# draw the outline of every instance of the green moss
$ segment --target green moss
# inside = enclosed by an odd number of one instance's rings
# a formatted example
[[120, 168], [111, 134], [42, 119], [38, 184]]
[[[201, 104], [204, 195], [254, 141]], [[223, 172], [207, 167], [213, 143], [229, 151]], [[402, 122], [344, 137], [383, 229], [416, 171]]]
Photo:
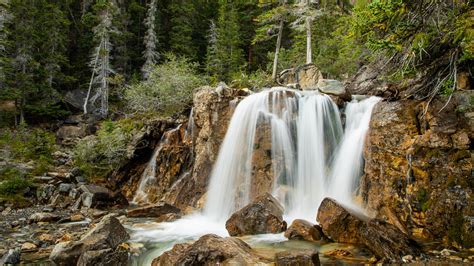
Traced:
[[429, 195], [427, 191], [423, 188], [420, 188], [420, 189], [417, 194], [416, 198], [422, 211], [424, 212], [428, 210], [431, 205], [431, 201], [429, 199]]

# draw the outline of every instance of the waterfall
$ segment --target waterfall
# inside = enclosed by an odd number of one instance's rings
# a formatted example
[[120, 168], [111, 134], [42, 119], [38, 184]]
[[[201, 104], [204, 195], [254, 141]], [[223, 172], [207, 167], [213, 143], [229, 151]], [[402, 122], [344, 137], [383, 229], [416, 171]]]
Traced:
[[360, 102], [353, 101], [345, 107], [346, 121], [344, 134], [338, 108], [329, 96], [317, 92], [299, 91], [282, 88], [274, 88], [247, 97], [238, 105], [232, 118], [211, 175], [204, 215], [215, 220], [225, 221], [231, 214], [251, 201], [251, 190], [254, 167], [253, 152], [261, 147], [255, 141], [257, 132], [270, 126], [272, 175], [274, 180], [273, 193], [285, 207], [287, 216], [291, 218], [303, 218], [313, 221], [320, 203], [324, 197], [330, 196], [347, 204], [352, 203], [353, 193], [363, 165], [362, 154], [364, 140], [369, 124], [372, 109], [380, 98], [372, 97]]
[[173, 129], [166, 131], [162, 136], [157, 146], [154, 151], [152, 156], [147, 165], [141, 177], [138, 187], [132, 200], [132, 204], [145, 204], [149, 203], [149, 192], [154, 185], [156, 184], [157, 180], [156, 175], [157, 159], [161, 152], [164, 146], [169, 143], [168, 137], [174, 132], [180, 129], [181, 125]]
[[149, 203], [148, 198], [148, 187], [156, 183], [156, 162], [159, 155], [163, 147], [163, 141], [160, 141], [159, 145], [155, 150], [142, 175], [139, 185], [137, 189], [134, 197], [132, 203], [136, 204]]
[[348, 103], [345, 109], [346, 119], [346, 123], [344, 135], [342, 142], [337, 150], [337, 154], [331, 168], [330, 180], [331, 180], [329, 195], [348, 206], [356, 207], [353, 203], [353, 193], [357, 187], [358, 181], [363, 172], [363, 159], [362, 155], [363, 151], [365, 137], [368, 130], [373, 107], [380, 101], [380, 98], [375, 97], [371, 97], [360, 102], [354, 101]]

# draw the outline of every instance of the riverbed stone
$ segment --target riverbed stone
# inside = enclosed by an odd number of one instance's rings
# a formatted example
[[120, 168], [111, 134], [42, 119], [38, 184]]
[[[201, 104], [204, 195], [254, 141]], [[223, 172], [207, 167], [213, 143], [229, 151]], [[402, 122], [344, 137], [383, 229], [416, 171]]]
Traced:
[[154, 217], [158, 218], [165, 215], [170, 214], [177, 214], [181, 212], [182, 211], [178, 208], [172, 205], [167, 203], [161, 202], [161, 203], [140, 207], [128, 210], [127, 213], [127, 217]]
[[61, 217], [58, 215], [51, 213], [41, 212], [40, 212], [32, 214], [29, 218], [29, 222], [31, 223], [46, 222], [55, 222], [59, 220], [60, 220]]
[[292, 223], [288, 229], [286, 230], [284, 235], [289, 239], [293, 239], [311, 241], [319, 241], [324, 239], [324, 235], [320, 226], [311, 223], [305, 220], [299, 219], [295, 219]]
[[[102, 218], [102, 219], [94, 228], [90, 230], [77, 241], [62, 242], [55, 246], [50, 256], [50, 260], [59, 265], [72, 265], [76, 264], [82, 255], [89, 251], [107, 250], [106, 249], [116, 250], [118, 245], [128, 240], [130, 237], [125, 229], [115, 217], [115, 214], [109, 214]], [[83, 261], [95, 261], [97, 253], [88, 253]], [[108, 254], [109, 252], [103, 251]]]
[[156, 266], [157, 265], [254, 265], [266, 261], [255, 253], [250, 246], [240, 239], [231, 237], [223, 238], [213, 234], [209, 234], [203, 236], [198, 240], [192, 244], [178, 244], [173, 247], [173, 249], [164, 253], [153, 261], [152, 265]]
[[13, 265], [19, 264], [21, 260], [21, 250], [18, 248], [14, 249], [9, 249], [3, 256], [0, 260], [0, 265], [12, 264]]
[[297, 265], [306, 266], [320, 266], [319, 253], [315, 250], [303, 250], [301, 251], [288, 251], [280, 252], [275, 255], [275, 262], [276, 266], [293, 266]]
[[363, 244], [377, 256], [380, 258], [385, 259], [391, 262], [400, 262], [403, 256], [408, 255], [416, 255], [420, 254], [419, 246], [405, 234], [396, 227], [384, 221], [370, 218], [364, 214], [345, 207], [333, 199], [325, 198], [322, 202], [318, 211], [317, 218], [325, 235], [337, 242], [356, 244]]
[[286, 223], [283, 219], [283, 208], [279, 202], [274, 197], [268, 193], [266, 193], [254, 199], [256, 200], [236, 212], [227, 220], [226, 225], [227, 230], [231, 236], [236, 236], [251, 235], [269, 233], [279, 233], [285, 231], [287, 227]]

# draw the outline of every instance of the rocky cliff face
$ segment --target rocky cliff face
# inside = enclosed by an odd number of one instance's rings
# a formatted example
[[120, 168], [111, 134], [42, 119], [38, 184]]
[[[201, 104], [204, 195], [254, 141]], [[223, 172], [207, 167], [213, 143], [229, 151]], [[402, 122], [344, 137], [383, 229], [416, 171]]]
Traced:
[[414, 237], [428, 240], [443, 240], [445, 245], [473, 247], [474, 207], [472, 196], [474, 175], [473, 168], [474, 114], [473, 104], [474, 91], [468, 90], [455, 93], [445, 107], [448, 97], [435, 98], [428, 107], [426, 102], [407, 100], [392, 102], [381, 102], [374, 109], [365, 149], [365, 175], [361, 180], [360, 192], [368, 208], [375, 211], [379, 217], [384, 218], [404, 231], [408, 230]]
[[149, 127], [148, 131], [141, 138], [145, 147], [136, 151], [134, 158], [126, 165], [117, 171], [112, 178], [122, 190], [128, 199], [132, 199], [145, 169], [153, 153], [153, 146], [155, 150], [161, 143], [162, 148], [156, 159], [156, 168], [155, 172], [156, 182], [148, 189], [149, 201], [153, 203], [163, 201], [184, 209], [189, 206], [196, 206], [206, 190], [212, 167], [218, 155], [220, 145], [225, 135], [233, 111], [238, 101], [238, 92], [227, 89], [219, 95], [214, 88], [208, 87], [199, 88], [194, 97], [192, 124], [187, 121], [159, 121]]

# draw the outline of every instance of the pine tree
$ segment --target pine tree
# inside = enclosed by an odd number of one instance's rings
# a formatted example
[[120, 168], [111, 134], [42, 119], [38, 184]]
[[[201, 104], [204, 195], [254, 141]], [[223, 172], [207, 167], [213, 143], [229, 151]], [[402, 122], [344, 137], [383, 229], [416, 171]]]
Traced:
[[196, 59], [197, 53], [197, 47], [193, 43], [193, 18], [197, 16], [195, 16], [195, 9], [192, 1], [184, 0], [173, 0], [169, 5], [169, 9], [171, 18], [170, 20], [171, 26], [169, 43], [171, 52], [175, 53], [175, 54], [180, 56], [184, 56], [193, 60]]
[[157, 51], [157, 46], [158, 40], [155, 28], [156, 22], [157, 4], [157, 0], [151, 0], [148, 5], [148, 9], [147, 16], [144, 22], [144, 24], [147, 30], [144, 38], [145, 50], [143, 54], [145, 62], [142, 68], [143, 76], [147, 79], [149, 72], [154, 64], [158, 61], [159, 57], [159, 53]]
[[243, 50], [241, 47], [242, 43], [238, 21], [238, 15], [236, 10], [232, 3], [223, 2], [219, 10], [219, 16], [216, 28], [215, 52], [216, 54], [214, 59], [210, 56], [213, 65], [219, 66], [214, 71], [214, 73], [219, 80], [229, 81], [229, 80], [233, 74], [238, 73], [244, 64]]
[[220, 63], [218, 58], [217, 57], [218, 50], [217, 43], [217, 28], [215, 23], [212, 19], [210, 22], [210, 27], [208, 33], [208, 44], [206, 56], [206, 70], [209, 75], [212, 75], [216, 73], [220, 67]]
[[3, 92], [4, 87], [5, 77], [5, 66], [7, 63], [8, 58], [7, 57], [6, 52], [6, 48], [7, 44], [6, 42], [8, 33], [6, 25], [9, 21], [11, 18], [11, 16], [8, 9], [9, 7], [9, 1], [5, 0], [0, 0], [0, 88]]
[[[84, 105], [84, 113], [88, 114], [88, 106], [92, 106], [93, 108], [97, 108], [97, 113], [102, 116], [106, 117], [108, 113], [109, 79], [110, 75], [114, 73], [111, 64], [111, 57], [112, 45], [110, 41], [111, 34], [115, 31], [112, 25], [114, 7], [112, 3], [106, 0], [99, 0], [94, 7], [97, 10], [99, 23], [93, 30], [95, 39], [97, 45], [94, 50], [90, 65], [92, 71], [92, 75]], [[100, 102], [99, 106], [95, 106], [98, 99]], [[90, 96], [93, 89], [95, 89], [93, 96]]]

